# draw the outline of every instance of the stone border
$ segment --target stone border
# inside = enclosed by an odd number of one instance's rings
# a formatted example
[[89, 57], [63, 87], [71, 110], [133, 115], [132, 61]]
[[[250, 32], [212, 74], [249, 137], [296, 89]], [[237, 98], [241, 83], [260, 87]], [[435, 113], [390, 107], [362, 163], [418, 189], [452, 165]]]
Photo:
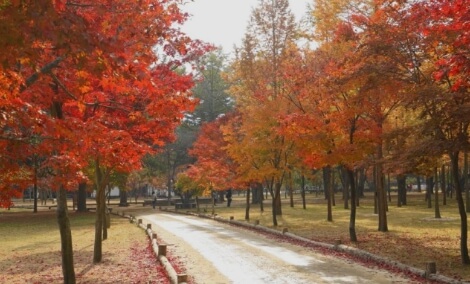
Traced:
[[124, 218], [128, 218], [130, 223], [134, 223], [145, 231], [151, 242], [153, 250], [155, 256], [164, 268], [172, 284], [183, 284], [187, 283], [188, 279], [187, 274], [178, 274], [175, 269], [169, 261], [166, 256], [167, 249], [167, 245], [157, 243], [157, 234], [152, 230], [151, 222], [144, 225], [142, 219], [137, 219], [132, 215], [126, 215], [124, 211], [122, 213], [118, 212], [110, 212], [113, 214]]
[[194, 216], [202, 218], [211, 219], [216, 221], [238, 226], [253, 230], [259, 231], [278, 236], [288, 237], [292, 239], [304, 242], [314, 246], [344, 253], [357, 257], [360, 259], [368, 261], [373, 261], [379, 264], [384, 264], [388, 266], [417, 276], [447, 284], [470, 284], [470, 282], [463, 282], [437, 273], [435, 262], [427, 262], [425, 270], [409, 266], [394, 260], [379, 256], [363, 250], [341, 244], [341, 240], [336, 240], [334, 244], [330, 244], [311, 240], [288, 232], [288, 228], [284, 228], [280, 231], [269, 228], [259, 225], [259, 220], [255, 220], [253, 224], [246, 221], [242, 221], [234, 220], [233, 215], [228, 219], [213, 215], [197, 213], [187, 211], [187, 212], [171, 210], [166, 208], [160, 209], [163, 211], [174, 213]]

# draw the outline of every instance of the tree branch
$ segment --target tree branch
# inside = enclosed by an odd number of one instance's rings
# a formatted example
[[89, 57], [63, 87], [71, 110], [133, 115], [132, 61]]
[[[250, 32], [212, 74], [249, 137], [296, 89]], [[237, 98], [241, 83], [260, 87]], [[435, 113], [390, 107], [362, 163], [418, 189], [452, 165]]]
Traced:
[[58, 57], [53, 61], [47, 64], [37, 72], [36, 72], [26, 79], [25, 84], [20, 87], [20, 92], [26, 91], [25, 90], [39, 79], [40, 74], [49, 73], [50, 73], [52, 69], [57, 67], [58, 66], [60, 62], [64, 60], [64, 57]]

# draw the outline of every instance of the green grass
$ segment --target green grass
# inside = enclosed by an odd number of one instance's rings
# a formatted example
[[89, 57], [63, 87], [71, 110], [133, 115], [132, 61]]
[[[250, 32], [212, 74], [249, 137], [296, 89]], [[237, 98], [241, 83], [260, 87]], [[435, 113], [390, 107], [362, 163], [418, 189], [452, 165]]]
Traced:
[[[271, 199], [264, 200], [264, 212], [260, 212], [259, 205], [251, 205], [250, 216], [250, 223], [258, 219], [261, 225], [280, 230], [287, 228], [292, 233], [318, 241], [333, 243], [339, 238], [343, 244], [355, 247], [408, 264], [414, 267], [424, 269], [427, 261], [436, 261], [438, 272], [449, 277], [455, 277], [470, 281], [470, 266], [461, 265], [460, 250], [460, 218], [455, 200], [447, 198], [447, 205], [442, 205], [442, 196], [440, 196], [440, 207], [441, 219], [435, 219], [434, 208], [427, 208], [427, 204], [424, 200], [424, 194], [418, 193], [408, 194], [407, 206], [396, 207], [396, 200], [394, 196], [388, 206], [387, 220], [389, 232], [378, 232], [378, 217], [374, 212], [373, 198], [369, 195], [360, 200], [360, 205], [357, 209], [356, 225], [357, 243], [350, 243], [348, 230], [350, 215], [350, 209], [345, 209], [341, 195], [336, 195], [336, 204], [333, 208], [333, 222], [328, 222], [326, 202], [322, 197], [311, 194], [307, 195], [307, 209], [302, 209], [302, 204], [299, 195], [295, 196], [295, 204], [292, 209], [288, 199], [283, 198], [282, 216], [278, 216], [278, 228], [272, 227]], [[245, 201], [243, 196], [235, 196], [232, 207], [228, 208], [223, 204], [217, 204], [215, 213], [226, 218], [232, 216], [237, 220], [245, 220]], [[210, 212], [210, 208], [205, 209]]]

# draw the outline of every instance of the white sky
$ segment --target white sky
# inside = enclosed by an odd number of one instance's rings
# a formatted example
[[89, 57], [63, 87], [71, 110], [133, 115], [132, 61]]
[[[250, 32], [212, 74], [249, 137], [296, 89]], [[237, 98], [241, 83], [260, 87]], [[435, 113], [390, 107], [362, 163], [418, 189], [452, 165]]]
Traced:
[[[184, 10], [192, 15], [183, 27], [183, 31], [194, 39], [199, 39], [217, 46], [222, 46], [224, 53], [232, 53], [234, 45], [240, 46], [244, 34], [251, 14], [252, 8], [258, 6], [259, 0], [194, 0], [183, 7]], [[289, 0], [291, 10], [294, 14], [297, 21], [305, 16], [307, 4], [312, 2], [312, 0]]]

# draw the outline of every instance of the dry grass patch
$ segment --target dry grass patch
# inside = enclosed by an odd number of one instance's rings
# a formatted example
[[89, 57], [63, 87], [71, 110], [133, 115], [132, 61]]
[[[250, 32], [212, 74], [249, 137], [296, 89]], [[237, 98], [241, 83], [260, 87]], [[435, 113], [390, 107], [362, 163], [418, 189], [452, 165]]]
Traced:
[[[144, 232], [126, 219], [114, 216], [111, 219], [111, 227], [108, 232], [108, 239], [103, 242], [103, 262], [95, 265], [92, 263], [93, 253], [95, 213], [76, 213], [70, 212], [74, 253], [74, 260], [77, 283], [170, 283], [162, 267], [156, 261], [146, 236]], [[10, 212], [3, 210], [0, 213], [0, 283], [63, 283], [62, 277], [60, 245], [60, 237], [54, 210], [35, 213], [27, 212]]]

